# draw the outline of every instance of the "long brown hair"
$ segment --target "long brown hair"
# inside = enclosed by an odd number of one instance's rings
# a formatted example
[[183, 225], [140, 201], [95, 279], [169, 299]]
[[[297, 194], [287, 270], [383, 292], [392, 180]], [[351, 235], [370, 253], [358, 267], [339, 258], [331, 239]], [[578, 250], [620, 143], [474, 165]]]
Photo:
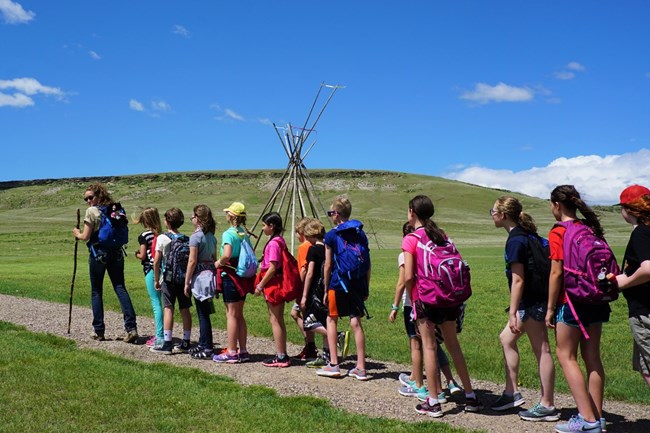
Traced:
[[137, 224], [142, 224], [146, 228], [150, 229], [157, 237], [162, 231], [162, 225], [159, 213], [157, 208], [153, 207], [150, 207], [143, 209], [139, 216], [135, 222]]
[[506, 215], [514, 222], [528, 232], [536, 234], [537, 232], [537, 227], [532, 216], [523, 211], [523, 204], [516, 198], [508, 195], [499, 197], [496, 201], [496, 210]]
[[600, 237], [604, 236], [604, 230], [601, 225], [597, 215], [581, 198], [580, 194], [573, 185], [561, 185], [552, 190], [550, 198], [553, 203], [561, 203], [569, 210], [575, 213], [576, 210], [580, 211], [584, 219], [580, 220], [592, 229], [596, 235]]
[[113, 203], [113, 200], [110, 194], [104, 185], [100, 183], [94, 183], [86, 186], [86, 191], [90, 191], [97, 199], [97, 204], [101, 206], [106, 205]]
[[194, 207], [193, 212], [197, 219], [198, 224], [201, 228], [204, 233], [210, 233], [215, 234], [216, 228], [216, 223], [213, 217], [211, 209], [206, 205], [201, 204]]
[[444, 231], [438, 227], [436, 223], [431, 218], [434, 214], [435, 211], [434, 206], [430, 198], [425, 195], [418, 195], [409, 201], [409, 209], [417, 216], [420, 221], [424, 223], [424, 228], [426, 233], [430, 240], [434, 242], [437, 245], [444, 245], [447, 241], [447, 237]]

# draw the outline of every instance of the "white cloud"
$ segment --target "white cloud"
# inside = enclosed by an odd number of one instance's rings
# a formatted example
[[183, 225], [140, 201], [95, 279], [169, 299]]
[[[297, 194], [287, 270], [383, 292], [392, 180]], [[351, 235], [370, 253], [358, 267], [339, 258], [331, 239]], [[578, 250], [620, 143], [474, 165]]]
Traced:
[[578, 71], [582, 72], [586, 70], [586, 68], [581, 64], [577, 62], [573, 61], [571, 62], [569, 62], [566, 66], [567, 69], [575, 71]]
[[151, 102], [151, 106], [153, 110], [160, 112], [170, 112], [171, 110], [171, 106], [166, 102], [162, 100], [155, 100]]
[[190, 32], [184, 26], [178, 25], [177, 24], [172, 27], [172, 33], [180, 35], [186, 38], [190, 38]]
[[144, 111], [144, 107], [142, 103], [135, 99], [131, 99], [129, 102], [129, 105], [130, 109], [137, 111]]
[[91, 50], [89, 52], [90, 57], [95, 60], [100, 60], [101, 58], [95, 51]]
[[41, 94], [49, 96], [53, 96], [60, 100], [64, 98], [66, 94], [61, 89], [42, 85], [39, 81], [33, 78], [18, 78], [10, 80], [0, 80], [0, 90], [14, 90], [13, 96], [6, 93], [0, 93], [0, 106], [24, 107], [34, 105], [34, 101], [31, 96]]
[[268, 118], [259, 118], [258, 121], [260, 123], [268, 126], [272, 125], [272, 121]]
[[589, 204], [612, 204], [617, 202], [621, 190], [634, 183], [650, 186], [650, 172], [645, 168], [650, 167], [650, 150], [642, 149], [636, 152], [608, 156], [589, 155], [570, 158], [560, 157], [545, 167], [536, 167], [516, 172], [507, 169], [499, 170], [476, 166], [447, 174], [445, 177], [483, 186], [514, 191], [541, 198], [547, 198], [554, 187], [563, 184], [574, 184]]
[[226, 116], [231, 119], [240, 121], [244, 121], [245, 120], [244, 117], [234, 111], [234, 110], [227, 108], [224, 111]]
[[473, 91], [465, 91], [460, 97], [463, 99], [483, 104], [494, 102], [523, 102], [532, 100], [534, 97], [534, 91], [525, 87], [518, 87], [510, 86], [500, 81], [497, 85], [493, 86], [483, 83], [478, 83]]
[[14, 2], [10, 0], [0, 0], [0, 13], [6, 23], [11, 24], [17, 24], [26, 23], [30, 21], [34, 18], [36, 14], [31, 11], [25, 11], [23, 7], [18, 3]]
[[565, 71], [561, 71], [559, 72], [555, 72], [554, 74], [557, 79], [564, 80], [570, 80], [574, 78], [575, 78], [575, 74], [573, 72]]

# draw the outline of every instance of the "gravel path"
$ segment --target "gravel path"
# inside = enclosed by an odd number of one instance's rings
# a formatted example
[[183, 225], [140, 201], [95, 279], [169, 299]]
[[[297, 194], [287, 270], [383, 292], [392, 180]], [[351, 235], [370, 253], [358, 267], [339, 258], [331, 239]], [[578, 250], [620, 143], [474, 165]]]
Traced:
[[[0, 295], [0, 320], [24, 326], [32, 332], [48, 332], [61, 337], [73, 339], [80, 348], [105, 350], [116, 355], [147, 362], [165, 362], [180, 366], [198, 368], [208, 372], [231, 377], [243, 385], [264, 385], [275, 389], [281, 395], [308, 395], [328, 399], [335, 407], [374, 417], [386, 417], [410, 422], [431, 419], [417, 414], [414, 410], [416, 399], [399, 396], [397, 376], [401, 372], [406, 372], [410, 369], [404, 365], [373, 360], [366, 361], [371, 381], [361, 382], [349, 377], [342, 379], [330, 379], [316, 376], [315, 371], [299, 365], [284, 369], [268, 369], [259, 362], [274, 351], [272, 340], [250, 337], [248, 347], [253, 362], [233, 365], [194, 360], [186, 355], [164, 356], [152, 353], [144, 345], [145, 338], [141, 337], [136, 345], [113, 340], [121, 330], [122, 316], [112, 311], [106, 311], [107, 334], [108, 341], [98, 342], [89, 338], [92, 318], [90, 308], [73, 307], [71, 333], [67, 334], [68, 305], [30, 299]], [[481, 429], [491, 432], [552, 432], [554, 423], [534, 423], [521, 421], [514, 411], [503, 414], [486, 409], [478, 414], [463, 413], [462, 408], [452, 402], [442, 405], [445, 416], [436, 420], [467, 429]], [[608, 401], [604, 405], [609, 424], [608, 432], [650, 433], [650, 406]], [[487, 406], [496, 399], [503, 386], [481, 380], [473, 382], [480, 399]], [[556, 398], [556, 405], [561, 409], [562, 419], [566, 419], [576, 411], [571, 395], [559, 394]], [[142, 317], [139, 322], [139, 333], [144, 336], [153, 333], [153, 321]], [[536, 400], [539, 391], [523, 388], [522, 393], [529, 403], [523, 407], [530, 407]], [[225, 331], [214, 329], [215, 342], [225, 342]], [[289, 344], [288, 349], [290, 353], [297, 353], [301, 347]], [[351, 368], [355, 365], [351, 358], [342, 367]], [[193, 337], [198, 336], [198, 327], [193, 330]]]

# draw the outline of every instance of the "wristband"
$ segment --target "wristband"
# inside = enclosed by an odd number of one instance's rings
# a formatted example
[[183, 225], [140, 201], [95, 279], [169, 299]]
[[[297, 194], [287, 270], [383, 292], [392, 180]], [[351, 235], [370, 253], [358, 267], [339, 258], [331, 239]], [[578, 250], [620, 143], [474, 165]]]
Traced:
[[394, 311], [398, 311], [399, 309], [399, 307], [398, 307], [394, 304], [391, 305], [391, 310]]

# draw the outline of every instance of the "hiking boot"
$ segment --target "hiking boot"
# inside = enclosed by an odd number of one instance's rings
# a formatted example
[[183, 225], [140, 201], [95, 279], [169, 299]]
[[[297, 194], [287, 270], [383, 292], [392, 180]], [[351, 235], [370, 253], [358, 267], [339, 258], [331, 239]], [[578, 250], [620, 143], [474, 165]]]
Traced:
[[337, 341], [337, 349], [338, 349], [342, 359], [344, 359], [347, 357], [349, 350], [349, 331], [338, 332]]
[[227, 363], [232, 364], [239, 363], [239, 356], [237, 353], [231, 354], [226, 350], [219, 354], [212, 357], [213, 361], [219, 363]]
[[160, 346], [154, 346], [150, 348], [150, 352], [157, 353], [167, 355], [171, 355], [172, 353], [173, 345], [172, 341], [166, 341]]
[[541, 403], [536, 403], [532, 408], [528, 410], [520, 411], [518, 415], [522, 420], [535, 422], [538, 421], [558, 421], [560, 417], [559, 412], [553, 407], [546, 407], [541, 405]]
[[470, 398], [466, 397], [466, 401], [464, 411], [467, 412], [475, 413], [481, 411], [484, 407], [476, 397], [474, 398]]
[[332, 366], [331, 364], [327, 364], [327, 365], [319, 369], [316, 373], [318, 376], [329, 377], [338, 378], [342, 377], [342, 374], [338, 365]]
[[251, 359], [250, 354], [246, 351], [241, 351], [238, 353], [239, 361], [242, 362], [249, 362]]
[[425, 402], [427, 394], [425, 386], [420, 387], [407, 385], [402, 385], [398, 391], [400, 395], [408, 397], [418, 397], [419, 394], [425, 394], [424, 400]]
[[448, 387], [449, 393], [453, 396], [455, 396], [462, 393], [462, 390], [454, 380], [453, 380], [448, 383]]
[[173, 353], [180, 353], [182, 354], [187, 353], [190, 349], [190, 340], [182, 340], [180, 344], [174, 346], [173, 349]]
[[498, 411], [502, 411], [523, 405], [525, 401], [521, 394], [518, 392], [513, 393], [515, 394], [509, 395], [503, 393], [491, 407], [492, 410]]
[[563, 423], [555, 425], [555, 432], [560, 433], [586, 432], [591, 433], [600, 433], [602, 432], [600, 419], [595, 421], [591, 423], [586, 421], [581, 415], [577, 415], [571, 417], [567, 423]]
[[444, 416], [439, 402], [430, 406], [428, 400], [423, 403], [416, 405], [416, 412], [420, 414], [424, 414], [435, 418]]
[[263, 361], [262, 364], [263, 365], [267, 367], [272, 367], [285, 368], [290, 366], [291, 362], [290, 358], [286, 355], [285, 355], [281, 358], [277, 355], [272, 358], [269, 358]]
[[356, 378], [356, 379], [362, 381], [366, 381], [370, 379], [367, 375], [366, 370], [360, 369], [356, 367], [350, 370], [349, 369], [348, 376], [350, 376]]
[[324, 355], [320, 356], [313, 360], [306, 363], [307, 368], [320, 368], [325, 366], [328, 362]]
[[127, 331], [123, 334], [117, 337], [116, 340], [120, 340], [123, 341], [127, 343], [135, 343], [139, 337], [138, 333], [136, 329], [132, 329], [134, 330]]
[[312, 360], [317, 358], [318, 356], [318, 352], [316, 348], [314, 347], [310, 347], [307, 345], [305, 346], [304, 346], [300, 353], [293, 357], [294, 359], [302, 361]]
[[104, 333], [99, 333], [95, 331], [90, 335], [91, 339], [98, 341], [105, 341], [105, 338]]

